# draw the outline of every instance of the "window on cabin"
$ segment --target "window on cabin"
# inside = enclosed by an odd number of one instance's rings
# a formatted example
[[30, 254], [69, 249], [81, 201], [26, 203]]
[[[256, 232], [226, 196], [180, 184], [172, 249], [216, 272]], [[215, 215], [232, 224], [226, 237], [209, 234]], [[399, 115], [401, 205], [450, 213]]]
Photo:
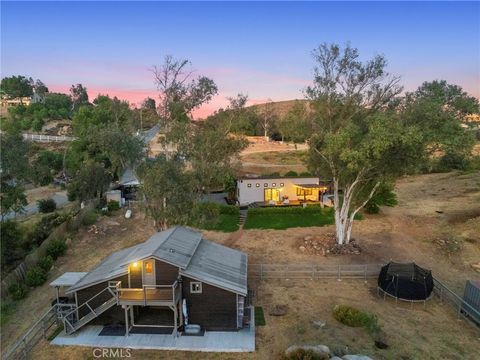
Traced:
[[151, 273], [153, 272], [153, 261], [147, 261], [145, 264], [145, 272], [150, 274]]
[[256, 187], [260, 187], [260, 184], [258, 183], [256, 183]]
[[197, 294], [202, 293], [202, 283], [200, 282], [190, 282], [190, 293], [194, 294], [197, 293]]
[[251, 188], [252, 186], [251, 182], [250, 184], [247, 185], [248, 188]]
[[305, 189], [297, 187], [296, 190], [296, 195], [299, 196], [312, 195], [312, 189]]

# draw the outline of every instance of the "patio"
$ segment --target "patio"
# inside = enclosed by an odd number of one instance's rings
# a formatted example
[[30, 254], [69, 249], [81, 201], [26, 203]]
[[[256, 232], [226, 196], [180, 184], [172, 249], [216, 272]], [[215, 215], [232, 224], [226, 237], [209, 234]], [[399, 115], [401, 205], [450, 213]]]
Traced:
[[193, 351], [210, 352], [251, 352], [255, 351], [255, 338], [254, 311], [251, 312], [250, 326], [236, 332], [208, 331], [202, 336], [178, 336], [159, 334], [138, 334], [132, 333], [128, 336], [99, 336], [104, 326], [88, 325], [69, 336], [63, 332], [51, 341], [51, 345], [118, 348], [140, 349], [163, 350]]

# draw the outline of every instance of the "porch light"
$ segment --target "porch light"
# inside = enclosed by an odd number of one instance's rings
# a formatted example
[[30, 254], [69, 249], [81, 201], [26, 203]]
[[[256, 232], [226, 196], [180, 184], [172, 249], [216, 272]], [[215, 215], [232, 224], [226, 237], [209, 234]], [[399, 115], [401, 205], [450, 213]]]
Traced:
[[138, 262], [135, 262], [131, 265], [135, 268], [139, 267], [138, 266]]

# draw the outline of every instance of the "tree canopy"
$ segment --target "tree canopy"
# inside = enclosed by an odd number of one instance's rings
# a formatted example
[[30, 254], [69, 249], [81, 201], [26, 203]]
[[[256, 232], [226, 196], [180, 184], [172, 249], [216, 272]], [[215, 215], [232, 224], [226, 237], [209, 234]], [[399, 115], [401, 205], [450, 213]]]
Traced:
[[17, 98], [28, 97], [33, 94], [33, 88], [32, 84], [33, 80], [25, 77], [26, 76], [17, 75], [19, 76], [14, 76], [2, 78], [0, 86], [2, 92], [11, 98]]

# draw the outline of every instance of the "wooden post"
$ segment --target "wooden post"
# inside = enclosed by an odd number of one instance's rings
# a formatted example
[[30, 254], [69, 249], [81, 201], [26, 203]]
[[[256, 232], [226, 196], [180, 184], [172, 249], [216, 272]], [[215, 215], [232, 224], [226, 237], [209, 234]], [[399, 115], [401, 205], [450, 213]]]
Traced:
[[337, 277], [337, 281], [341, 281], [341, 265], [338, 265]]
[[125, 319], [126, 333], [127, 338], [129, 335], [129, 321], [128, 310], [128, 306], [125, 305], [124, 307], [125, 313]]
[[177, 308], [176, 304], [173, 308], [174, 314], [174, 335], [176, 338], [177, 334], [177, 316], [178, 316], [177, 312]]
[[263, 264], [260, 264], [260, 280], [263, 280]]

